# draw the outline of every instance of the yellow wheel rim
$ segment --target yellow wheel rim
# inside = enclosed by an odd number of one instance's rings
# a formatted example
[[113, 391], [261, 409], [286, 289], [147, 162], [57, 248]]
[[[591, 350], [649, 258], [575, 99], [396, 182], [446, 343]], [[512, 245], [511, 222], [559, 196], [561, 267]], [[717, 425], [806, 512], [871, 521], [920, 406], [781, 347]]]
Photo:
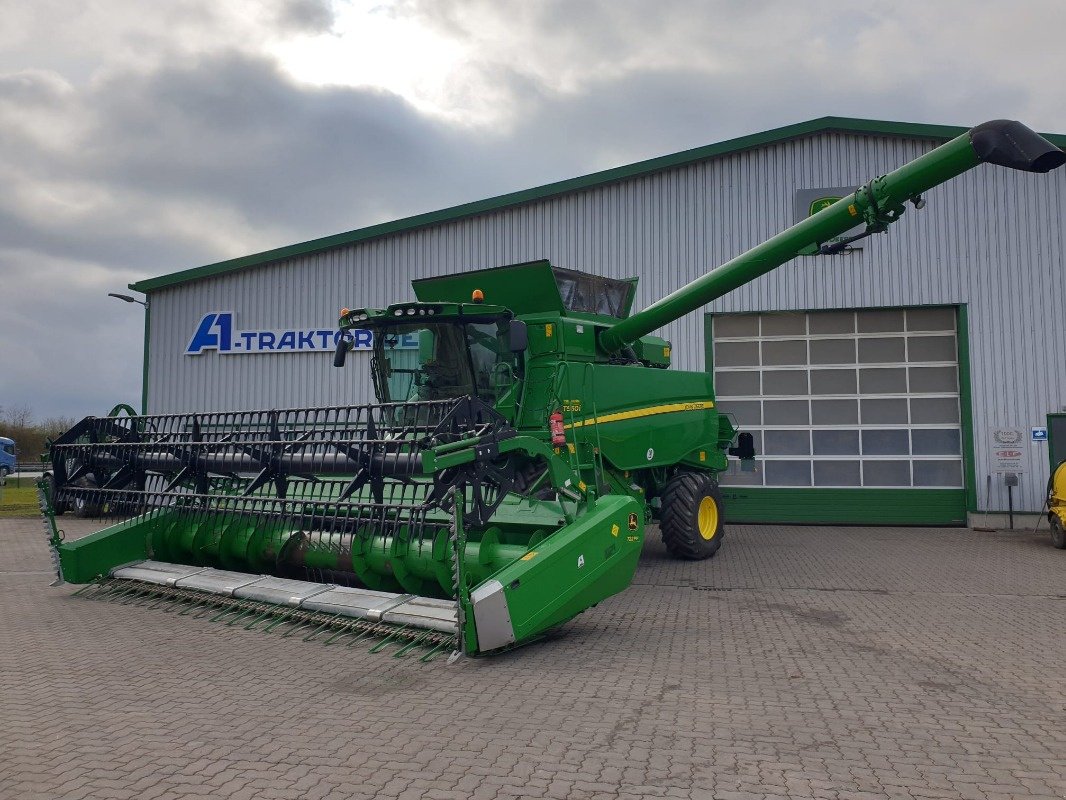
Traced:
[[701, 537], [705, 540], [712, 540], [716, 534], [719, 518], [719, 512], [717, 504], [714, 498], [710, 496], [705, 496], [701, 502], [698, 511], [698, 526]]

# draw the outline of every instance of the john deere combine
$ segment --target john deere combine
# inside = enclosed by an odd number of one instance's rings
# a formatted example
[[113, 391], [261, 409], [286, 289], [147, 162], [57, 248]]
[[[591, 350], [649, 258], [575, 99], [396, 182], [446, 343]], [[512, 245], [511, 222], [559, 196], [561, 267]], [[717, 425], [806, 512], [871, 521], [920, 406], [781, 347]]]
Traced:
[[[91, 595], [191, 611], [241, 625], [351, 643], [371, 636], [397, 645], [398, 651], [489, 653], [526, 642], [627, 587], [636, 569], [647, 521], [657, 518], [668, 551], [683, 559], [712, 557], [723, 541], [722, 509], [715, 475], [726, 468], [726, 451], [751, 460], [751, 441], [716, 411], [710, 373], [670, 371], [670, 344], [651, 332], [800, 255], [839, 252], [851, 240], [833, 241], [861, 223], [867, 234], [883, 232], [929, 189], [984, 162], [1044, 173], [1066, 160], [1063, 152], [1018, 122], [996, 121], [976, 127], [781, 233], [636, 314], [629, 314], [636, 284], [552, 267], [546, 260], [413, 282], [417, 302], [342, 311], [335, 366], [343, 366], [353, 331], [371, 330], [377, 404], [309, 409], [86, 418], [51, 445], [52, 475], [42, 482], [42, 502], [60, 580], [92, 584]], [[54, 517], [67, 511], [112, 518], [112, 525], [76, 541], [63, 541]]]

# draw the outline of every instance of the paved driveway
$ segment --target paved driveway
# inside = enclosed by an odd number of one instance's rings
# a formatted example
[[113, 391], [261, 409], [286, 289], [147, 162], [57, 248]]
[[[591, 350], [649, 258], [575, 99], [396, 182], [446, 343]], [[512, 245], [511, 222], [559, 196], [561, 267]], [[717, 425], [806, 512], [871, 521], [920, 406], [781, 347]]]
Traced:
[[1052, 549], [1045, 534], [987, 534], [961, 530], [735, 526], [716, 560], [695, 564], [670, 561], [658, 541], [649, 541], [635, 586], [570, 623], [553, 639], [494, 659], [432, 664], [240, 630], [161, 611], [71, 598], [71, 588], [49, 589], [43, 534], [36, 520], [0, 520], [0, 798], [469, 798], [551, 797], [836, 798], [1063, 798], [1066, 786], [1066, 553]]

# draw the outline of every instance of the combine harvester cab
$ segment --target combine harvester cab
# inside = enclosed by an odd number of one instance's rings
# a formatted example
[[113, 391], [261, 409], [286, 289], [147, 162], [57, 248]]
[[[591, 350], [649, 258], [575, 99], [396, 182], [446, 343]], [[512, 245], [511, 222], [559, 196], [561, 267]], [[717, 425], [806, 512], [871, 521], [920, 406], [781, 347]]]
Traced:
[[[827, 244], [863, 222], [866, 236], [886, 231], [925, 191], [985, 162], [1030, 172], [1046, 172], [1063, 164], [1066, 154], [1020, 123], [1000, 120], [978, 126], [837, 202], [637, 313], [629, 314], [636, 284], [552, 267], [546, 260], [413, 282], [417, 300], [384, 308], [342, 309], [335, 366], [343, 367], [354, 329], [374, 332], [372, 372], [378, 404], [291, 410], [87, 418], [50, 445], [51, 473], [41, 482], [42, 504], [59, 581], [90, 584], [89, 596], [177, 608], [235, 625], [332, 642], [375, 639], [375, 649], [394, 643], [397, 652], [492, 654], [529, 641], [629, 586], [637, 566], [647, 520], [658, 519], [666, 548], [676, 557], [697, 560], [716, 554], [724, 532], [716, 475], [726, 467], [726, 453], [753, 460], [752, 440], [716, 412], [711, 374], [670, 370], [671, 345], [652, 332], [800, 255], [837, 253], [848, 241]], [[63, 541], [55, 517], [68, 511], [109, 519], [109, 526], [76, 541]]]

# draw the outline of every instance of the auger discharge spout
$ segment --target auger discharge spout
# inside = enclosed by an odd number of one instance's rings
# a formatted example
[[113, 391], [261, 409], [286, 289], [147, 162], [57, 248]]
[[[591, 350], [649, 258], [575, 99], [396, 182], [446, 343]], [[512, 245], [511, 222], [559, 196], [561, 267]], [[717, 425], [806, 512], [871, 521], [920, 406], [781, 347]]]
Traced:
[[837, 251], [831, 247], [825, 250], [825, 243], [864, 223], [868, 233], [882, 232], [902, 215], [909, 200], [920, 208], [923, 193], [983, 163], [994, 164], [1025, 172], [1045, 173], [1062, 165], [1066, 159], [1066, 153], [1019, 121], [995, 120], [981, 124], [903, 166], [860, 187], [850, 195], [722, 265], [601, 333], [600, 342], [605, 350], [613, 352], [754, 280], [800, 255]]

